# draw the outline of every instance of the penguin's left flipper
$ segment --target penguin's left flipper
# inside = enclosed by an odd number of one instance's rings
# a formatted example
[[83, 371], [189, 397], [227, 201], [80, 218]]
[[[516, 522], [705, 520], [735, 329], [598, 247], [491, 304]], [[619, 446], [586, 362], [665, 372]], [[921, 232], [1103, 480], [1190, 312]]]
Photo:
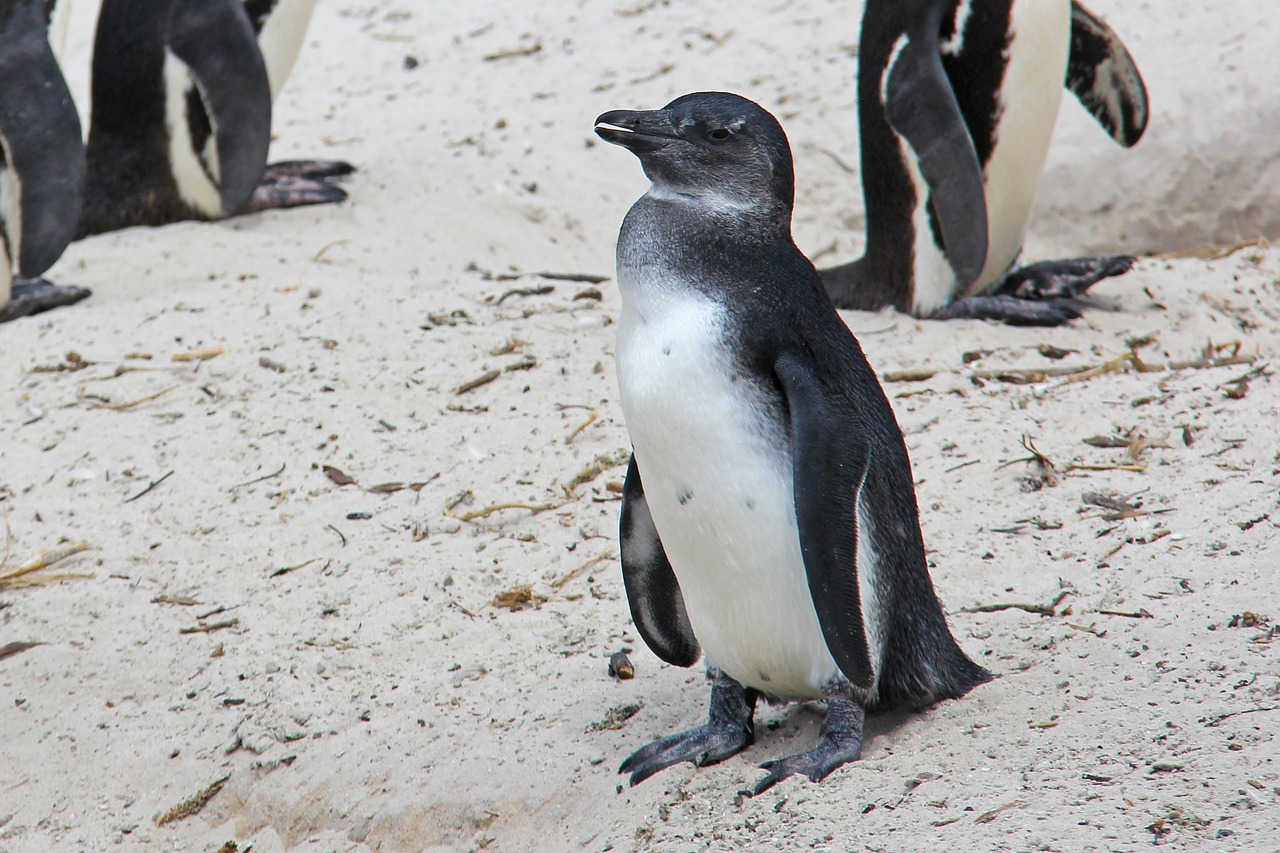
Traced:
[[34, 279], [14, 279], [8, 305], [0, 308], [0, 323], [9, 321], [77, 303], [91, 295], [91, 291], [83, 287], [53, 284], [41, 278]]
[[1103, 21], [1077, 2], [1072, 2], [1071, 40], [1066, 85], [1082, 104], [1120, 145], [1130, 147], [1138, 141], [1144, 132], [1148, 118], [1148, 101], [1144, 83], [1136, 64], [1116, 33]]
[[959, 291], [976, 279], [985, 264], [988, 247], [987, 213], [982, 172], [973, 141], [942, 63], [935, 33], [931, 41], [923, 37], [912, 38], [891, 60], [882, 89], [886, 117], [893, 130], [907, 141], [929, 190], [930, 210], [941, 232], [946, 258], [956, 277]]
[[329, 180], [354, 173], [355, 167], [345, 161], [291, 160], [268, 165], [263, 174], [262, 180], [247, 203], [239, 212], [245, 214], [271, 209], [284, 209], [302, 206], [341, 202], [347, 198], [347, 193]]

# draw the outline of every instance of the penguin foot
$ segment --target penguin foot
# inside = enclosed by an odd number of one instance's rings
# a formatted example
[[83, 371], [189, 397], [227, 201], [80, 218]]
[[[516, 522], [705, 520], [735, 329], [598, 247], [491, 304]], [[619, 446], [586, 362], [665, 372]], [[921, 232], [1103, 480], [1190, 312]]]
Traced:
[[934, 312], [929, 318], [936, 320], [967, 319], [989, 319], [1017, 326], [1058, 326], [1080, 317], [1081, 311], [1067, 302], [1042, 302], [1001, 294], [966, 297], [956, 300]]
[[854, 699], [844, 696], [829, 696], [828, 701], [828, 712], [822, 728], [821, 741], [813, 749], [801, 754], [765, 762], [759, 766], [771, 772], [753, 788], [752, 797], [761, 794], [789, 776], [804, 774], [813, 782], [819, 782], [841, 765], [859, 759], [861, 752], [865, 711]]
[[0, 322], [5, 322], [40, 313], [79, 302], [91, 295], [91, 291], [85, 288], [75, 286], [57, 285], [40, 278], [30, 279], [14, 278], [8, 305], [0, 309]]
[[995, 289], [995, 293], [1028, 300], [1046, 300], [1078, 297], [1103, 278], [1122, 275], [1132, 268], [1136, 258], [1129, 256], [1110, 256], [1106, 257], [1090, 257], [1045, 261], [1014, 269], [1006, 274]]
[[629, 784], [633, 787], [653, 775], [676, 764], [688, 761], [699, 767], [716, 763], [734, 755], [753, 743], [754, 737], [753, 716], [757, 693], [720, 674], [713, 683], [708, 722], [696, 728], [670, 735], [649, 744], [631, 755], [619, 768], [620, 773], [631, 773]]
[[351, 164], [341, 161], [316, 161], [294, 160], [267, 165], [261, 182], [241, 212], [250, 213], [271, 209], [283, 209], [309, 205], [340, 202], [347, 198], [347, 193], [329, 180], [350, 174], [356, 170]]

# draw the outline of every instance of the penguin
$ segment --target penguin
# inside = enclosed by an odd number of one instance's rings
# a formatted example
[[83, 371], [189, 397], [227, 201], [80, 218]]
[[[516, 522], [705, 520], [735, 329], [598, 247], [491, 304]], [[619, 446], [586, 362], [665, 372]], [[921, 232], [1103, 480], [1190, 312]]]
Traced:
[[595, 133], [637, 155], [652, 185], [624, 218], [617, 246], [617, 279], [622, 299], [616, 353], [620, 398], [633, 450], [625, 480], [620, 520], [621, 567], [630, 610], [639, 633], [659, 659], [688, 668], [703, 656], [712, 691], [707, 724], [653, 741], [620, 765], [633, 786], [676, 763], [714, 764], [752, 744], [756, 699], [827, 701], [820, 743], [803, 754], [768, 762], [755, 795], [796, 773], [817, 781], [860, 755], [864, 714], [868, 708], [923, 705], [964, 695], [991, 675], [968, 658], [951, 636], [928, 573], [907, 449], [889, 404], [858, 343], [826, 295], [817, 271], [792, 241], [793, 165], [787, 138], [774, 117], [754, 102], [726, 92], [682, 96], [658, 111], [607, 111], [596, 120]]
[[81, 207], [81, 185], [85, 172], [85, 156], [79, 120], [72, 99], [47, 40], [45, 11], [41, 0], [0, 0], [0, 227], [0, 323], [79, 301], [91, 294], [84, 288], [55, 285], [39, 277], [57, 260], [74, 235]]
[[1120, 256], [1050, 261], [1016, 268], [1028, 220], [1065, 84], [1117, 143], [1129, 148], [1141, 138], [1148, 119], [1147, 94], [1138, 68], [1117, 35], [1104, 22], [1074, 0], [867, 0], [861, 30], [858, 89], [863, 190], [867, 223], [866, 246], [862, 259], [820, 273], [831, 298], [839, 308], [874, 310], [889, 306], [919, 317], [993, 319], [1019, 325], [1058, 325], [1081, 315], [1069, 301], [1103, 278], [1121, 274], [1131, 268], [1133, 257]]
[[104, 0], [98, 18], [92, 65], [92, 103], [87, 148], [88, 171], [79, 237], [136, 225], [159, 225], [186, 219], [218, 219], [264, 209], [340, 201], [347, 195], [327, 179], [354, 171], [349, 164], [333, 161], [296, 161], [267, 167], [272, 101], [294, 61], [314, 0]]

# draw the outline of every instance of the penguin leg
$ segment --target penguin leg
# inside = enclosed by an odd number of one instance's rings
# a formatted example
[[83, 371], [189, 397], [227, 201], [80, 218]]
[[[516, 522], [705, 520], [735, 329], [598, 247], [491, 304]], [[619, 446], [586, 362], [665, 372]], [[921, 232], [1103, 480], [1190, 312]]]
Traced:
[[771, 772], [753, 788], [752, 796], [759, 795], [791, 775], [804, 774], [813, 782], [819, 782], [841, 765], [858, 759], [861, 754], [865, 709], [854, 697], [850, 685], [843, 683], [826, 691], [828, 710], [822, 727], [820, 744], [805, 753], [765, 762], [759, 766]]
[[74, 286], [56, 285], [41, 278], [27, 279], [18, 277], [13, 281], [9, 304], [0, 309], [0, 322], [5, 322], [40, 313], [79, 302], [91, 295], [91, 291], [85, 288]]
[[708, 721], [704, 725], [659, 739], [633, 753], [619, 768], [620, 773], [631, 773], [630, 785], [634, 786], [655, 774], [678, 763], [689, 761], [699, 767], [719, 762], [739, 752], [754, 742], [753, 714], [758, 692], [745, 687], [708, 663], [708, 674], [713, 680]]
[[265, 168], [262, 180], [240, 213], [251, 213], [269, 209], [282, 209], [309, 205], [340, 202], [347, 198], [347, 193], [329, 179], [348, 175], [356, 170], [352, 165], [343, 161], [326, 161], [292, 160], [270, 164]]
[[1111, 256], [1107, 257], [1087, 257], [1039, 262], [1011, 270], [1004, 276], [994, 289], [994, 293], [1008, 295], [1027, 300], [1042, 300], [1080, 297], [1091, 286], [1104, 278], [1122, 275], [1131, 269], [1136, 259], [1131, 256]]

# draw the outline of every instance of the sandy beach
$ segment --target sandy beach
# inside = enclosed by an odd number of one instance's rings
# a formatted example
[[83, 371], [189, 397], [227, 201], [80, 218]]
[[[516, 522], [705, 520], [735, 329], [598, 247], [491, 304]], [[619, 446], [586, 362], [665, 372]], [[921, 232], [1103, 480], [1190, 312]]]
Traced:
[[[647, 184], [634, 156], [594, 139], [592, 119], [610, 108], [655, 108], [690, 90], [730, 90], [759, 101], [784, 123], [797, 161], [796, 243], [824, 265], [860, 255], [863, 227], [854, 94], [860, 4], [803, 0], [725, 10], [711, 0], [446, 4], [321, 0], [295, 71], [276, 104], [272, 158], [342, 158], [357, 165], [345, 204], [107, 234], [73, 244], [48, 277], [94, 290], [85, 303], [0, 327], [0, 505], [7, 530], [0, 576], [57, 549], [80, 552], [0, 587], [0, 650], [0, 676], [0, 850], [294, 851], [1004, 851], [1273, 850], [1280, 819], [1280, 596], [1280, 250], [1280, 146], [1277, 142], [1280, 8], [1229, 20], [1210, 3], [1092, 3], [1129, 45], [1151, 92], [1152, 124], [1137, 148], [1120, 150], [1067, 94], [1026, 244], [1030, 259], [1098, 252], [1142, 255], [1131, 274], [1097, 285], [1082, 319], [1052, 330], [918, 320], [891, 312], [843, 314], [884, 381], [911, 453], [933, 579], [961, 647], [1001, 677], [959, 701], [870, 720], [862, 758], [817, 785], [796, 777], [751, 800], [759, 762], [805, 750], [818, 738], [822, 706], [761, 707], [754, 747], [712, 768], [675, 767], [631, 790], [615, 768], [649, 739], [702, 722], [708, 697], [701, 672], [662, 665], [631, 626], [617, 560], [618, 493], [628, 446], [612, 362], [619, 298], [612, 276], [618, 224]], [[636, 677], [612, 679], [607, 660], [626, 647]], [[71, 39], [84, 62], [92, 28]]]

